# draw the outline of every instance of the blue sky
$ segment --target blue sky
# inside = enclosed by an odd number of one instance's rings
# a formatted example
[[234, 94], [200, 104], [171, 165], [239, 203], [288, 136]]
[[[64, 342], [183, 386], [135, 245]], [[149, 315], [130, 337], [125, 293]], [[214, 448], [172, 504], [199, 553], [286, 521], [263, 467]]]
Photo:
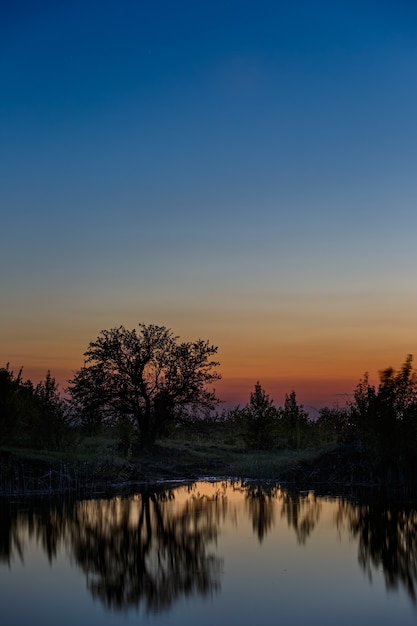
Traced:
[[249, 381], [266, 380], [276, 394], [340, 378], [342, 392], [367, 369], [396, 365], [416, 347], [416, 203], [417, 5], [410, 1], [183, 2], [108, 1], [80, 2], [3, 2], [0, 11], [0, 149], [2, 158], [0, 200], [3, 227], [0, 232], [0, 274], [2, 297], [0, 316], [0, 357], [36, 375], [48, 368], [63, 378], [82, 363], [82, 353], [102, 328], [141, 322], [165, 324], [184, 338], [208, 338], [218, 346], [226, 392], [227, 382], [248, 396]]

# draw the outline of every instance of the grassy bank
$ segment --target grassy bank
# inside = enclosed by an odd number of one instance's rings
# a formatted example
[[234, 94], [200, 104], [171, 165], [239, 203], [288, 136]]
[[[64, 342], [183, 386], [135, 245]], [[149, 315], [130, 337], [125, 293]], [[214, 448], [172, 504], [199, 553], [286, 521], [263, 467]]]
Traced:
[[89, 437], [64, 452], [49, 452], [7, 447], [0, 448], [0, 495], [9, 495], [40, 493], [70, 493], [95, 492], [112, 486], [130, 483], [143, 483], [164, 480], [196, 479], [204, 477], [231, 477], [245, 479], [277, 480], [296, 471], [300, 465], [309, 464], [330, 450], [331, 446], [294, 450], [281, 450], [265, 452], [252, 452], [236, 446], [203, 441], [163, 440], [149, 450], [141, 450], [129, 456], [122, 456], [118, 450], [117, 441], [107, 437]]

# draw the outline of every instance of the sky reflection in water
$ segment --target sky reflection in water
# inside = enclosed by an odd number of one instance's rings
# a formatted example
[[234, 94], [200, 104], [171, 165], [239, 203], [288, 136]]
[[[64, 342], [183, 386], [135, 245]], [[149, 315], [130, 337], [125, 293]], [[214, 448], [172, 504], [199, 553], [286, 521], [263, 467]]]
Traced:
[[79, 501], [0, 503], [0, 597], [2, 608], [2, 624], [99, 624], [140, 623], [163, 624], [225, 624], [233, 621], [242, 624], [308, 623], [347, 624], [366, 617], [367, 624], [414, 624], [417, 616], [416, 592], [417, 576], [417, 513], [415, 507], [384, 504], [380, 499], [352, 504], [348, 499], [320, 497], [311, 492], [291, 493], [277, 487], [225, 482], [150, 488], [131, 496]]

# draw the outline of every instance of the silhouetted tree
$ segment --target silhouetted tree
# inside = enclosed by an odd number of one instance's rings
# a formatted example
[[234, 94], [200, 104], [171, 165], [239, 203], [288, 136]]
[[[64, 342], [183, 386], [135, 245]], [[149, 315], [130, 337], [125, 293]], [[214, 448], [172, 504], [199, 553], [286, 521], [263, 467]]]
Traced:
[[350, 429], [349, 412], [346, 407], [339, 407], [337, 406], [332, 408], [324, 407], [319, 410], [319, 416], [313, 425], [315, 430], [318, 434], [317, 441], [324, 442], [343, 442], [350, 438]]
[[354, 398], [350, 405], [350, 418], [358, 438], [364, 451], [372, 460], [378, 469], [383, 480], [403, 481], [408, 473], [407, 481], [415, 471], [415, 455], [417, 447], [417, 375], [412, 366], [412, 355], [408, 356], [398, 373], [391, 367], [380, 372], [380, 382], [378, 388], [370, 384], [367, 373], [355, 389]]
[[0, 437], [3, 442], [7, 441], [39, 447], [56, 448], [63, 445], [68, 430], [65, 416], [64, 403], [59, 394], [57, 384], [48, 370], [45, 380], [40, 382], [35, 387], [30, 380], [23, 380], [21, 368], [15, 377], [8, 365], [4, 368], [0, 368]]
[[45, 379], [37, 384], [33, 391], [34, 398], [38, 407], [37, 413], [38, 417], [37, 421], [31, 424], [32, 439], [40, 444], [52, 448], [59, 448], [65, 443], [68, 432], [68, 425], [66, 419], [64, 402], [59, 394], [58, 385], [48, 369]]
[[300, 448], [306, 442], [309, 425], [308, 413], [304, 410], [303, 405], [299, 405], [297, 402], [295, 390], [288, 394], [285, 395], [285, 400], [284, 407], [281, 413], [281, 422], [283, 431], [286, 435], [289, 447], [296, 449]]
[[220, 378], [214, 368], [220, 363], [211, 359], [218, 349], [203, 340], [179, 343], [170, 330], [163, 326], [139, 324], [139, 330], [127, 330], [122, 326], [101, 332], [96, 341], [90, 343], [85, 355], [85, 363], [70, 383], [69, 391], [73, 402], [78, 408], [84, 422], [109, 419], [116, 421], [120, 418], [129, 419], [134, 423], [139, 433], [142, 446], [153, 444], [157, 436], [163, 435], [168, 425], [188, 414], [212, 410], [218, 401], [214, 392], [207, 389], [206, 385]]
[[6, 441], [17, 432], [19, 423], [23, 413], [23, 401], [21, 371], [15, 377], [8, 364], [0, 369], [0, 439], [3, 444]]
[[244, 434], [244, 439], [247, 446], [254, 449], [263, 450], [272, 449], [276, 442], [277, 429], [279, 417], [279, 411], [274, 405], [272, 400], [262, 387], [259, 381], [255, 385], [255, 389], [250, 395], [250, 400], [247, 406], [239, 411], [239, 418], [243, 422]]

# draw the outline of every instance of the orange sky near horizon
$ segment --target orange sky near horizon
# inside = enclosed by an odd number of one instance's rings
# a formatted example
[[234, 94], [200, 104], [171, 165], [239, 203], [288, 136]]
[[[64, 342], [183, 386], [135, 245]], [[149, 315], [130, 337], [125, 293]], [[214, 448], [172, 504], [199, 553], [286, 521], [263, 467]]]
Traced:
[[[218, 347], [219, 372], [223, 378], [215, 384], [217, 394], [226, 407], [246, 404], [255, 383], [259, 381], [278, 406], [283, 404], [285, 394], [295, 390], [299, 401], [308, 407], [343, 405], [365, 372], [369, 372], [371, 381], [376, 384], [379, 371], [389, 366], [399, 368], [409, 353], [417, 354], [417, 342], [413, 339], [414, 317], [410, 308], [404, 307], [398, 323], [379, 314], [365, 316], [361, 326], [353, 313], [329, 321], [330, 313], [324, 313], [322, 323], [317, 312], [313, 315], [309, 309], [302, 315], [295, 315], [293, 320], [280, 320], [279, 314], [273, 315], [258, 312], [258, 316], [249, 316], [242, 313], [233, 324], [231, 319], [207, 315], [206, 319], [176, 315], [171, 326], [160, 319], [160, 311], [156, 310], [152, 322], [167, 326], [183, 340], [206, 339]], [[36, 382], [50, 369], [63, 391], [72, 375], [83, 365], [83, 353], [103, 328], [119, 326], [102, 314], [102, 325], [94, 327], [94, 318], [90, 315], [87, 323], [70, 326], [69, 320], [50, 320], [50, 324], [38, 324], [23, 332], [17, 326], [1, 343], [2, 364], [9, 362], [15, 373], [22, 365], [24, 376]], [[131, 323], [125, 320], [123, 325], [128, 329], [137, 326], [130, 315]]]

